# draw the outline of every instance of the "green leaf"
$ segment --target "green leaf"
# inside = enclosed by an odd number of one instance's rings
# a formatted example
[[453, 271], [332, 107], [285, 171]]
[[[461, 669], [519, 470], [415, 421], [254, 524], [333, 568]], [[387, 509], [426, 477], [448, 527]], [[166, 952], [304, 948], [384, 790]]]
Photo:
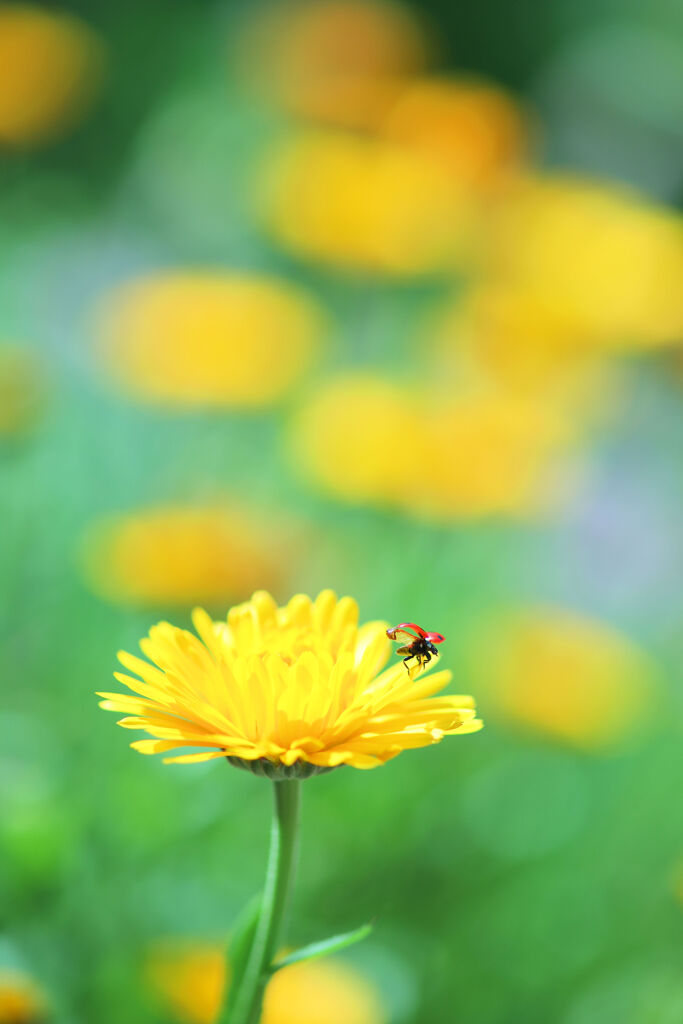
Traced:
[[297, 950], [274, 963], [270, 969], [273, 973], [281, 969], [303, 961], [316, 959], [336, 953], [365, 939], [372, 931], [373, 925], [368, 923], [351, 932], [343, 933], [321, 941], [310, 944]]
[[243, 974], [246, 968], [258, 922], [261, 908], [261, 894], [257, 894], [248, 904], [238, 919], [229, 946], [230, 986], [228, 998], [228, 1008], [239, 989]]

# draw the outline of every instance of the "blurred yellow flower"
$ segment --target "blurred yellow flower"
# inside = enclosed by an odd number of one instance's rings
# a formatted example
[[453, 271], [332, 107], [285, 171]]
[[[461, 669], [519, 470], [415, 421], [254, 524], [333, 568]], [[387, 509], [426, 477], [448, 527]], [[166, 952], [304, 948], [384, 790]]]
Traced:
[[33, 4], [0, 4], [0, 144], [21, 147], [43, 143], [64, 134], [81, 118], [93, 101], [101, 83], [104, 60], [104, 50], [100, 38], [87, 26], [73, 15], [63, 12], [53, 12]]
[[536, 607], [510, 614], [484, 634], [473, 654], [475, 671], [482, 684], [491, 687], [491, 698], [505, 716], [577, 747], [589, 750], [607, 747], [641, 726], [652, 700], [654, 689], [654, 669], [647, 655], [626, 636], [602, 623], [561, 608]]
[[495, 279], [534, 296], [558, 317], [575, 323], [581, 335], [591, 336], [602, 346], [617, 348], [639, 348], [678, 343], [683, 333], [683, 289], [679, 286], [683, 275], [683, 221], [671, 211], [651, 205], [629, 191], [572, 178], [540, 177], [523, 179], [493, 211], [485, 237], [490, 271]]
[[428, 480], [405, 490], [412, 509], [441, 518], [476, 517], [500, 513], [514, 516], [534, 516], [544, 511], [552, 496], [552, 472], [556, 459], [563, 454], [573, 439], [573, 430], [565, 413], [551, 403], [512, 395], [483, 393], [470, 395], [435, 407], [426, 418], [422, 451], [435, 452], [435, 467]]
[[320, 960], [284, 968], [273, 977], [266, 991], [261, 1024], [385, 1024], [387, 1014], [374, 987], [360, 973], [344, 963], [327, 960]]
[[615, 375], [604, 350], [568, 310], [549, 304], [544, 298], [518, 289], [487, 283], [480, 283], [430, 312], [417, 338], [420, 357], [427, 353], [440, 374], [453, 381], [461, 390], [478, 391], [488, 388], [515, 395], [527, 395], [565, 403], [578, 414], [604, 415], [619, 395]]
[[548, 376], [572, 366], [592, 352], [592, 339], [571, 316], [571, 311], [552, 307], [539, 296], [517, 289], [484, 282], [476, 285], [454, 299], [444, 303], [430, 315], [428, 329], [419, 338], [421, 346], [426, 342], [441, 363], [451, 357], [460, 367], [465, 358], [479, 362], [484, 373], [506, 385], [547, 383]]
[[258, 583], [266, 580], [275, 588], [284, 574], [286, 552], [293, 538], [285, 536], [282, 525], [270, 522], [243, 507], [223, 503], [203, 506], [159, 505], [108, 518], [94, 524], [85, 536], [83, 562], [86, 579], [95, 593], [114, 602], [139, 606], [187, 605], [195, 601], [218, 603], [250, 593]]
[[[319, 960], [290, 966], [277, 972], [268, 985], [260, 1024], [385, 1024], [387, 1015], [376, 989], [360, 972], [340, 961]], [[224, 952], [218, 945], [188, 943], [159, 944], [152, 950], [147, 963], [147, 975], [151, 985], [178, 1021], [188, 1024], [214, 1024], [222, 1003], [226, 969]]]
[[45, 1019], [45, 1005], [44, 998], [31, 979], [19, 971], [4, 968], [0, 970], [0, 1024], [38, 1024]]
[[282, 279], [223, 270], [160, 272], [128, 283], [105, 295], [98, 307], [95, 326], [105, 367], [117, 385], [136, 398], [185, 407], [208, 406], [246, 408], [264, 407], [282, 398], [306, 370], [319, 349], [326, 321], [316, 301], [301, 289]]
[[672, 870], [670, 878], [671, 888], [674, 898], [679, 905], [683, 908], [683, 857], [681, 857]]
[[22, 435], [34, 425], [44, 399], [45, 385], [44, 375], [36, 355], [27, 348], [16, 344], [2, 343], [0, 347], [0, 438]]
[[403, 80], [424, 67], [429, 51], [424, 32], [411, 8], [385, 0], [281, 0], [249, 11], [243, 31], [239, 35], [235, 60], [240, 76], [253, 91], [293, 114], [344, 127], [370, 127], [378, 122], [396, 95]]
[[352, 501], [399, 507], [431, 517], [444, 518], [475, 516], [491, 513], [537, 513], [546, 493], [545, 478], [555, 456], [564, 450], [573, 437], [566, 415], [552, 403], [504, 393], [469, 394], [462, 397], [439, 396], [436, 386], [427, 387], [428, 396], [416, 395], [413, 387], [396, 385], [366, 373], [333, 379], [320, 386], [298, 411], [291, 424], [288, 439], [291, 456], [300, 472], [328, 493]]
[[357, 603], [348, 597], [339, 600], [332, 591], [322, 591], [314, 601], [300, 594], [280, 609], [268, 593], [260, 591], [250, 601], [231, 609], [226, 622], [215, 622], [201, 609], [195, 609], [192, 620], [200, 637], [164, 622], [152, 628], [140, 648], [152, 664], [120, 651], [119, 661], [143, 680], [116, 672], [116, 678], [134, 692], [130, 695], [101, 693], [101, 707], [126, 714], [118, 723], [126, 728], [146, 731], [152, 738], [135, 741], [130, 746], [147, 755], [180, 747], [204, 747], [200, 752], [171, 757], [165, 761], [194, 762], [224, 757], [269, 777], [300, 777], [344, 764], [363, 769], [379, 766], [405, 750], [437, 743], [446, 735], [473, 732], [480, 728], [471, 696], [434, 696], [450, 681], [451, 673], [440, 670], [428, 679], [417, 665], [409, 674], [400, 660], [381, 672], [392, 653], [384, 622], [370, 622], [359, 628]]
[[184, 940], [157, 942], [150, 951], [145, 964], [146, 976], [150, 986], [162, 1000], [177, 1020], [191, 1024], [213, 1024], [223, 1002], [227, 971], [225, 951], [220, 945]]
[[290, 429], [290, 445], [292, 457], [304, 474], [330, 493], [354, 501], [377, 501], [391, 504], [400, 503], [407, 487], [410, 467], [418, 464], [420, 456], [420, 419], [411, 397], [405, 389], [370, 374], [355, 374], [331, 379], [321, 385], [296, 413]]
[[382, 134], [391, 141], [422, 152], [444, 166], [457, 181], [478, 189], [489, 189], [505, 180], [523, 164], [529, 145], [530, 127], [521, 109], [507, 93], [492, 84], [467, 78], [420, 78], [408, 85], [390, 111], [381, 128]]
[[303, 258], [354, 269], [400, 276], [419, 275], [445, 271], [467, 257], [470, 242], [471, 216], [465, 195], [459, 192], [447, 172], [430, 158], [383, 141], [327, 132], [312, 132], [291, 138], [266, 154], [255, 197], [259, 216], [267, 232], [280, 245]]

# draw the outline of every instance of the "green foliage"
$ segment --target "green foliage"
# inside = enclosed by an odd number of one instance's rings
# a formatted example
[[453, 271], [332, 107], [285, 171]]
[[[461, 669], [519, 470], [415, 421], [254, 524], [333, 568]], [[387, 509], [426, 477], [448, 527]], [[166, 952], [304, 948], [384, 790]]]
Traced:
[[234, 1002], [234, 997], [239, 988], [246, 969], [258, 923], [261, 906], [262, 898], [259, 894], [248, 904], [238, 921], [233, 932], [229, 947], [230, 979], [230, 987], [227, 1004], [226, 1015], [228, 1019]]
[[274, 963], [272, 968], [273, 972], [300, 962], [317, 959], [341, 952], [368, 937], [371, 933], [373, 928], [372, 924], [366, 924], [350, 932], [336, 935], [324, 940], [319, 941], [300, 948], [278, 960]]

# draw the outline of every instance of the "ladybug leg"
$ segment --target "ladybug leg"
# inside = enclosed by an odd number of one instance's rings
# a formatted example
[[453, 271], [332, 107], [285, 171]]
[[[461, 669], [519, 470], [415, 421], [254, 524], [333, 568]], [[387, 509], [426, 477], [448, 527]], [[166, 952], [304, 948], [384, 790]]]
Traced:
[[420, 669], [424, 669], [431, 659], [431, 655], [429, 651], [423, 651], [418, 657]]
[[413, 660], [417, 660], [418, 669], [422, 667], [424, 655], [423, 651], [415, 651], [413, 643], [397, 648], [395, 653], [399, 655], [405, 655], [403, 662], [409, 675], [410, 675], [411, 668], [408, 663]]
[[405, 645], [396, 649], [396, 654], [401, 655], [407, 655], [403, 658], [403, 662], [406, 668], [406, 670], [410, 675], [410, 670], [408, 662], [412, 660], [415, 656], [412, 650], [412, 645]]

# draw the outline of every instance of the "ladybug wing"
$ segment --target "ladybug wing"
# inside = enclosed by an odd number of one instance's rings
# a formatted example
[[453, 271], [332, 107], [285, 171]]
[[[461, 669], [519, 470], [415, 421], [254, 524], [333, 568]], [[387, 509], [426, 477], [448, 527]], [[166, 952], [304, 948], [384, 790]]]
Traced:
[[412, 644], [415, 640], [423, 638], [425, 634], [422, 628], [413, 623], [400, 623], [400, 624], [387, 630], [387, 636], [393, 640], [402, 643]]
[[444, 642], [445, 638], [442, 634], [435, 632], [430, 632], [426, 634], [425, 639], [434, 644], [439, 644]]

